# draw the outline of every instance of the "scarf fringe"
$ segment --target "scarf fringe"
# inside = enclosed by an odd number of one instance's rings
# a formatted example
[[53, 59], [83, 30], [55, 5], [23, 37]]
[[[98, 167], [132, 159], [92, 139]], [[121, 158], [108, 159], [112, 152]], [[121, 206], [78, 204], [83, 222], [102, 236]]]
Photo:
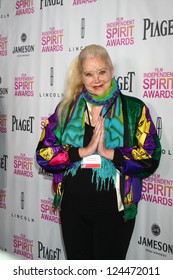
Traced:
[[[111, 161], [107, 160], [107, 159], [102, 157], [101, 160], [101, 168], [92, 168], [92, 183], [96, 182], [96, 189], [97, 191], [101, 191], [104, 189], [105, 191], [109, 191], [110, 187], [113, 184], [115, 187], [116, 174], [117, 170]], [[80, 168], [81, 164], [82, 161], [77, 161], [72, 167], [65, 171], [64, 175], [66, 175], [70, 174], [73, 176], [75, 176], [78, 169]], [[114, 176], [111, 175], [114, 174]]]

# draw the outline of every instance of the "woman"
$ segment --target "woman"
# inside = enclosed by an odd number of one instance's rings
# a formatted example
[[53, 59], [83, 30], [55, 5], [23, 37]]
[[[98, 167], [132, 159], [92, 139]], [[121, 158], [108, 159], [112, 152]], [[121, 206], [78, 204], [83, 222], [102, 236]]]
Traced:
[[67, 88], [65, 92], [65, 97], [57, 107], [54, 114], [46, 121], [44, 129], [36, 151], [37, 161], [42, 168], [54, 174], [53, 186], [55, 193], [54, 206], [61, 208], [60, 212], [62, 227], [63, 238], [68, 259], [125, 259], [134, 227], [138, 204], [141, 195], [142, 179], [152, 174], [158, 168], [161, 152], [160, 143], [148, 109], [144, 103], [139, 99], [121, 94], [114, 76], [114, 69], [110, 58], [105, 48], [98, 45], [89, 45], [82, 50], [71, 66], [67, 83]]

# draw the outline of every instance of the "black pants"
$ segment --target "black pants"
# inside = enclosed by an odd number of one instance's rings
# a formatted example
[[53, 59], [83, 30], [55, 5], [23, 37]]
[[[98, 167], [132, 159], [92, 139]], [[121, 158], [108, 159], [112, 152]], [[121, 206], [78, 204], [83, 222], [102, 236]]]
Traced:
[[71, 208], [62, 207], [61, 211], [61, 215], [62, 231], [66, 252], [68, 261], [69, 260], [121, 260], [125, 259], [128, 248], [133, 231], [134, 227], [135, 219], [124, 222], [123, 216], [123, 212], [119, 212], [113, 211], [109, 213], [100, 214], [91, 211], [86, 213], [87, 212], [80, 212]]

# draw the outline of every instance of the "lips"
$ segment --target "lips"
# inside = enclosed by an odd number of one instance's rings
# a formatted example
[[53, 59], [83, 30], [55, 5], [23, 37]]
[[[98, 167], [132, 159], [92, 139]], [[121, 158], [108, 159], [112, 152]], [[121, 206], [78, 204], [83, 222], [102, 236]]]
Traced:
[[95, 90], [100, 89], [104, 86], [102, 85], [98, 85], [100, 86], [95, 86], [93, 87]]

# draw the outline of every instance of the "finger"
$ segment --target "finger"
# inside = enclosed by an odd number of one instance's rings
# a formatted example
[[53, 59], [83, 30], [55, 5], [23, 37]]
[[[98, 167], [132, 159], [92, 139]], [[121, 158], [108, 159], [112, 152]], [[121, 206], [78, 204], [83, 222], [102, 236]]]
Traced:
[[96, 133], [101, 130], [101, 122], [102, 121], [98, 120], [95, 127], [93, 132]]
[[97, 121], [95, 127], [96, 128], [101, 125], [101, 120], [100, 116], [99, 116]]

